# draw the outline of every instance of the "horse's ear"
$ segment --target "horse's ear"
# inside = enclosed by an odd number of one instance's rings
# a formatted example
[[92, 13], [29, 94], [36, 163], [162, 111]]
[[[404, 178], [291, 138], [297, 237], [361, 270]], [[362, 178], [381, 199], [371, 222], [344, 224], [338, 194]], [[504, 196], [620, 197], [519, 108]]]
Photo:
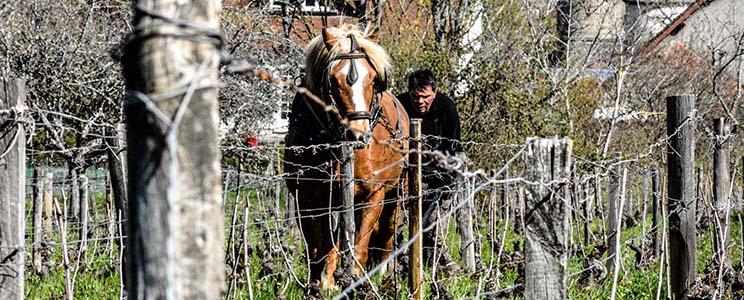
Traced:
[[379, 27], [370, 23], [365, 30], [365, 36], [370, 40], [376, 43], [380, 42], [379, 41]]
[[323, 29], [322, 27], [322, 36], [326, 47], [329, 51], [336, 45], [337, 41], [337, 40], [329, 31], [325, 26]]

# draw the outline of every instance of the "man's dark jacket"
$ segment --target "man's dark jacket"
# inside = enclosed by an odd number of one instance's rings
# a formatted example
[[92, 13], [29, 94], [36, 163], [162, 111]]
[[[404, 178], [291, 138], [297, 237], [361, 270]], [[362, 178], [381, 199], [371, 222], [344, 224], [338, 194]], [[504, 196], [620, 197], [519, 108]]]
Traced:
[[[450, 156], [463, 151], [461, 141], [460, 122], [456, 106], [453, 100], [447, 96], [441, 93], [437, 93], [433, 102], [428, 112], [423, 115], [419, 114], [414, 107], [409, 93], [398, 94], [398, 98], [406, 110], [410, 118], [418, 118], [422, 119], [422, 133], [424, 141], [423, 149], [433, 151], [437, 150], [442, 152], [446, 155]], [[441, 169], [436, 167], [436, 162], [432, 161], [431, 157], [423, 157], [424, 171], [424, 180], [429, 181], [435, 177], [449, 181], [448, 178], [442, 178], [433, 173], [443, 173]]]

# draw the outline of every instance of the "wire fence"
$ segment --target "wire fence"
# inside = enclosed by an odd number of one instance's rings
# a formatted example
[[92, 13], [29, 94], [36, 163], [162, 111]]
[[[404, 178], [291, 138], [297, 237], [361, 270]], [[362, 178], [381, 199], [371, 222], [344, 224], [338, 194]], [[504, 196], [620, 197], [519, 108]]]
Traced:
[[[570, 177], [556, 182], [529, 181], [524, 171], [530, 167], [524, 160], [525, 145], [465, 143], [467, 152], [486, 146], [503, 152], [504, 162], [495, 167], [474, 165], [464, 158], [426, 150], [422, 154], [433, 158], [440, 171], [456, 175], [457, 179], [452, 185], [427, 192], [453, 192], [452, 205], [416, 236], [407, 236], [407, 205], [414, 197], [404, 194], [372, 204], [358, 203], [351, 207], [330, 205], [320, 208], [303, 209], [284, 182], [297, 177], [297, 172], [314, 172], [323, 176], [308, 179], [331, 185], [341, 178], [332, 166], [339, 161], [331, 161], [323, 167], [309, 166], [292, 173], [285, 171], [285, 166], [293, 163], [282, 159], [285, 151], [326, 151], [339, 147], [331, 144], [305, 147], [285, 147], [281, 144], [224, 147], [222, 174], [227, 283], [226, 298], [260, 297], [269, 295], [322, 296], [315, 284], [309, 281], [310, 254], [304, 239], [306, 229], [299, 226], [302, 220], [330, 217], [329, 237], [338, 242], [340, 214], [351, 211], [358, 212], [373, 205], [394, 204], [403, 211], [399, 216], [394, 245], [386, 260], [365, 266], [363, 275], [343, 283], [339, 294], [327, 295], [338, 300], [351, 293], [381, 298], [395, 298], [408, 294], [404, 286], [408, 249], [412, 242], [440, 226], [446, 230], [439, 255], [453, 257], [453, 263], [460, 265], [464, 247], [474, 246], [476, 266], [468, 271], [462, 265], [454, 271], [428, 266], [426, 284], [432, 296], [466, 298], [521, 296], [524, 288], [524, 236], [529, 220], [525, 220], [525, 193], [532, 185], [553, 189], [560, 182], [566, 191], [562, 201], [568, 207], [570, 240], [565, 250], [569, 263], [567, 282], [571, 289], [587, 288], [601, 290], [609, 282], [608, 275], [616, 271], [608, 268], [615, 257], [607, 252], [614, 231], [609, 225], [608, 189], [611, 181], [618, 180], [617, 170], [625, 169], [623, 200], [627, 205], [623, 212], [616, 212], [623, 227], [620, 250], [624, 257], [619, 273], [628, 275], [636, 271], [633, 266], [644, 272], [669, 277], [664, 266], [669, 264], [666, 236], [666, 219], [676, 211], [652, 212], [652, 206], [663, 211], [664, 200], [653, 206], [650, 171], [663, 172], [662, 165], [644, 165], [648, 157], [662, 157], [670, 137], [666, 135], [640, 153], [602, 160], [590, 160], [574, 157]], [[89, 265], [103, 261], [113, 270], [120, 270], [124, 260], [120, 245], [126, 241], [127, 216], [117, 209], [112, 199], [106, 172], [102, 169], [88, 170], [89, 224], [82, 224], [80, 216], [71, 215], [73, 179], [67, 178], [67, 171], [60, 168], [42, 168], [36, 179], [29, 169], [27, 191], [44, 191], [43, 173], [53, 173], [52, 216], [36, 212], [29, 192], [27, 208], [26, 245], [17, 248], [28, 255], [28, 269], [43, 275], [71, 267], [57, 255], [63, 247], [78, 264]], [[709, 195], [712, 186], [703, 175], [696, 201], [699, 211], [698, 235], [703, 239], [711, 229], [723, 224], [712, 224], [711, 217], [716, 211]], [[472, 240], [461, 244], [463, 237], [458, 214], [472, 214]], [[741, 261], [742, 238], [729, 230], [731, 255]], [[741, 206], [739, 186], [732, 184], [734, 202], [727, 209], [739, 210]], [[34, 226], [34, 216], [40, 216], [53, 225]], [[660, 284], [655, 294], [666, 295], [667, 285]], [[654, 224], [649, 220], [654, 213], [664, 216]], [[395, 275], [377, 275], [392, 266]], [[707, 265], [715, 257], [700, 257]], [[41, 231], [42, 239], [35, 240], [34, 233]], [[383, 185], [394, 185], [398, 182], [374, 182]], [[93, 271], [83, 268], [77, 276]], [[651, 250], [654, 239], [660, 249]]]

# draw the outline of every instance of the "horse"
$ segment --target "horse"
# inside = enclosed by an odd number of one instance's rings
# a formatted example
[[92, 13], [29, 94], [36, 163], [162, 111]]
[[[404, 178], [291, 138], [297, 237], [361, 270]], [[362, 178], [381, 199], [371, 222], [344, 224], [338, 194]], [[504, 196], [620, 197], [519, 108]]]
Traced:
[[290, 125], [285, 140], [284, 165], [286, 186], [297, 202], [300, 228], [307, 246], [311, 283], [318, 282], [321, 289], [336, 289], [334, 274], [338, 257], [338, 230], [334, 229], [333, 214], [329, 212], [341, 209], [341, 186], [339, 178], [341, 151], [339, 145], [343, 142], [354, 142], [362, 145], [354, 147], [354, 202], [356, 235], [354, 239], [355, 275], [360, 276], [368, 264], [385, 260], [392, 251], [400, 208], [409, 134], [409, 118], [402, 105], [386, 88], [388, 75], [391, 71], [391, 58], [377, 42], [377, 34], [370, 30], [362, 31], [355, 25], [344, 25], [340, 27], [326, 28], [310, 42], [306, 50], [304, 86], [306, 93], [297, 93], [290, 109]]

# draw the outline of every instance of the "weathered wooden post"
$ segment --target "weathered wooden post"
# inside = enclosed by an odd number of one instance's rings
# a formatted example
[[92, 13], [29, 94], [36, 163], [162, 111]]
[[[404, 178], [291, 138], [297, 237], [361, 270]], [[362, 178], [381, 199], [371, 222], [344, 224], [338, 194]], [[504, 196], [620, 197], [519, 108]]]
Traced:
[[730, 265], [729, 260], [725, 253], [729, 243], [729, 211], [731, 208], [731, 181], [729, 167], [730, 160], [729, 143], [731, 128], [725, 118], [719, 118], [714, 121], [714, 127], [716, 135], [716, 139], [714, 147], [714, 187], [715, 209], [714, 214], [715, 218], [714, 227], [714, 254], [719, 264]]
[[618, 228], [622, 229], [623, 211], [619, 210], [622, 198], [623, 197], [621, 185], [623, 184], [622, 177], [624, 166], [620, 161], [621, 159], [620, 153], [614, 153], [613, 156], [615, 163], [609, 177], [608, 200], [609, 216], [606, 231], [608, 234], [607, 238], [608, 252], [608, 270], [613, 269], [617, 249], [616, 236], [622, 232]]
[[123, 74], [126, 81], [127, 97], [124, 104], [127, 126], [128, 201], [129, 217], [127, 276], [128, 299], [221, 299], [224, 282], [224, 221], [221, 202], [220, 152], [217, 133], [218, 121], [218, 80], [219, 48], [222, 44], [219, 34], [221, 2], [215, 0], [195, 1], [137, 0], [134, 4], [133, 29], [122, 55]]
[[708, 201], [707, 197], [709, 191], [707, 183], [707, 176], [704, 176], [703, 168], [699, 167], [697, 169], [696, 188], [696, 196], [695, 205], [700, 209], [696, 209], [696, 213], [695, 217], [696, 221], [696, 224], [701, 223], [705, 221], [703, 218], [705, 214]]
[[43, 186], [42, 171], [38, 165], [34, 166], [33, 177], [33, 229], [33, 247], [32, 262], [37, 274], [41, 274], [42, 263], [41, 258], [41, 243], [42, 239], [43, 197]]
[[[641, 193], [642, 192], [642, 211], [640, 220], [642, 225], [642, 235], [646, 237], [647, 231], [646, 219], [648, 212], [648, 203], [649, 197], [650, 191], [649, 193], [650, 185], [651, 171], [647, 169], [643, 170]], [[645, 253], [647, 252], [644, 246], [644, 243], [642, 243], [641, 246]]]
[[668, 202], [668, 226], [670, 257], [670, 276], [673, 299], [687, 299], [687, 290], [696, 279], [696, 220], [694, 162], [695, 117], [694, 113], [695, 107], [694, 95], [682, 95], [667, 97], [667, 134], [669, 138], [667, 157], [668, 180], [667, 184]]
[[567, 251], [569, 240], [569, 199], [565, 199], [563, 190], [568, 183], [571, 161], [572, 143], [570, 139], [546, 138], [529, 138], [524, 156], [526, 168], [526, 179], [529, 183], [526, 193], [525, 214], [525, 249], [526, 255], [524, 299], [567, 299], [566, 276], [566, 270], [568, 260]]
[[110, 187], [113, 198], [115, 202], [116, 208], [126, 214], [126, 169], [125, 167], [126, 153], [123, 149], [122, 142], [125, 138], [123, 135], [125, 128], [123, 128], [123, 124], [117, 124], [117, 129], [111, 129], [104, 140], [107, 146], [107, 155], [110, 183]]
[[460, 250], [463, 268], [467, 272], [474, 272], [476, 267], [475, 264], [475, 241], [473, 231], [473, 219], [472, 215], [473, 205], [473, 201], [472, 197], [468, 197], [458, 192], [458, 201], [466, 201], [466, 203], [457, 211], [456, 218], [458, 230], [460, 237]]
[[601, 177], [600, 178], [601, 171], [597, 168], [595, 169], [594, 188], [594, 196], [595, 206], [599, 213], [601, 224], [602, 239], [607, 241], [607, 232], [605, 228], [606, 223], [606, 219], [604, 206], [602, 200]]
[[115, 242], [117, 219], [117, 215], [112, 193], [111, 189], [111, 185], [110, 174], [106, 175], [105, 192], [105, 206], [106, 214], [105, 218], [106, 222], [106, 232], [107, 244], [110, 256], [110, 261], [113, 261], [114, 257], [113, 254]]
[[661, 186], [662, 184], [660, 172], [658, 170], [654, 170], [652, 174], [652, 208], [653, 212], [652, 219], [651, 235], [652, 241], [652, 252], [657, 261], [660, 257], [661, 251], [661, 242], [658, 234], [661, 223], [662, 214], [661, 212], [663, 203], [662, 202], [662, 197]]
[[0, 299], [23, 299], [24, 294], [25, 248], [25, 223], [24, 216], [26, 165], [25, 158], [26, 154], [25, 147], [26, 142], [24, 121], [26, 93], [25, 82], [19, 79], [0, 78], [0, 148], [2, 152], [0, 156]]
[[409, 188], [408, 193], [411, 202], [409, 212], [409, 237], [413, 237], [417, 236], [416, 240], [412, 243], [409, 253], [409, 272], [408, 277], [410, 298], [418, 300], [423, 299], [422, 283], [423, 281], [423, 263], [422, 259], [423, 247], [421, 231], [422, 229], [422, 200], [423, 196], [422, 183], [421, 149], [422, 151], [421, 134], [421, 119], [411, 119], [410, 124], [410, 133], [412, 138], [410, 144], [408, 179]]
[[[282, 217], [281, 212], [281, 201], [282, 185], [284, 184], [282, 180], [274, 180], [274, 198], [275, 196], [274, 214], [275, 220], [279, 221]], [[272, 165], [274, 171], [274, 175], [278, 176], [282, 176], [283, 171], [282, 170], [283, 163], [282, 162], [281, 155], [280, 146], [278, 142], [274, 143], [276, 151], [275, 155], [272, 155], [274, 162]], [[240, 180], [240, 175], [237, 179]]]
[[49, 236], [53, 231], [53, 222], [54, 218], [53, 201], [53, 173], [49, 172], [44, 177], [43, 214], [44, 215], [43, 222], [43, 229]]
[[579, 185], [579, 194], [582, 211], [583, 218], [582, 222], [583, 228], [583, 241], [585, 248], [591, 243], [592, 239], [591, 224], [592, 220], [591, 207], [591, 200], [588, 196], [588, 191], [581, 185]]
[[342, 224], [340, 227], [342, 231], [340, 242], [340, 249], [343, 256], [343, 262], [347, 276], [354, 276], [355, 264], [354, 251], [355, 247], [354, 243], [356, 238], [355, 227], [354, 194], [355, 194], [354, 171], [354, 151], [352, 143], [344, 142], [341, 146], [341, 172], [340, 176], [341, 182], [341, 199], [342, 205], [341, 218]]
[[81, 250], [85, 251], [87, 247], [88, 231], [89, 208], [88, 197], [88, 186], [89, 182], [87, 176], [83, 174], [80, 174], [78, 179], [80, 184], [80, 202], [79, 207], [80, 209], [79, 214], [80, 218], [79, 237], [81, 241]]
[[[626, 192], [620, 196], [623, 197], [623, 202], [624, 210], [620, 212], [619, 217], [620, 223], [623, 225], [629, 225], [625, 223], [625, 219], [629, 219], [633, 222], [635, 222], [634, 217], [638, 207], [637, 203], [638, 201], [634, 199], [634, 195], [632, 186], [625, 182], [626, 186]], [[626, 176], [626, 180], [630, 180], [630, 176]]]
[[70, 195], [69, 199], [70, 209], [72, 219], [78, 221], [80, 212], [80, 191], [79, 182], [78, 171], [77, 167], [74, 167], [69, 171], [67, 179], [70, 184]]

